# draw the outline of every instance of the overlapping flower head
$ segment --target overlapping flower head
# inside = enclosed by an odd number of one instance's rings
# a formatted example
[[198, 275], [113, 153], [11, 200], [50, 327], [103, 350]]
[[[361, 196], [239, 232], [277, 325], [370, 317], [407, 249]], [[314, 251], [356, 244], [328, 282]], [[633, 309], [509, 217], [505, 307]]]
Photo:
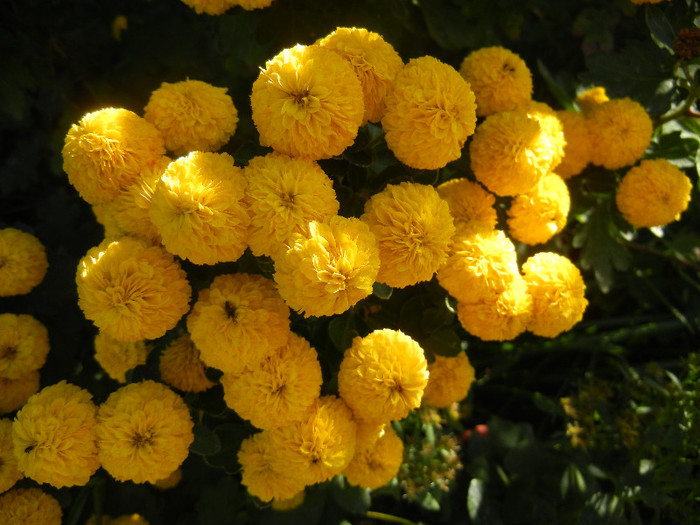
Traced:
[[48, 332], [44, 324], [31, 315], [23, 314], [2, 313], [0, 317], [0, 377], [11, 380], [16, 380], [40, 369], [46, 360], [50, 347]]
[[12, 437], [12, 431], [13, 421], [9, 418], [2, 418], [0, 421], [0, 494], [7, 491], [14, 486], [16, 482], [24, 477], [17, 467], [17, 460], [14, 455], [14, 451]]
[[1, 228], [0, 233], [0, 297], [14, 296], [27, 294], [43, 281], [48, 267], [48, 262], [45, 247], [37, 237], [15, 228]]
[[197, 14], [220, 15], [232, 8], [238, 6], [248, 11], [268, 7], [271, 5], [274, 0], [182, 0], [183, 3], [194, 9]]
[[16, 488], [0, 495], [0, 525], [14, 525], [20, 523], [26, 525], [61, 525], [63, 514], [61, 507], [57, 499], [38, 488], [32, 487], [28, 488]]
[[358, 448], [349, 465], [343, 470], [343, 474], [349, 483], [353, 485], [371, 489], [377, 489], [389, 483], [396, 475], [403, 461], [404, 446], [403, 442], [390, 425], [384, 425], [380, 432], [380, 436], [369, 445], [360, 448], [358, 442]]
[[444, 182], [436, 188], [440, 197], [448, 203], [450, 213], [453, 217], [456, 230], [461, 234], [465, 234], [471, 231], [478, 231], [483, 229], [490, 230], [495, 229], [498, 219], [495, 204], [496, 200], [494, 195], [485, 190], [480, 184], [464, 178], [457, 178]]
[[99, 331], [94, 340], [95, 359], [106, 373], [111, 378], [121, 383], [126, 383], [126, 372], [138, 366], [146, 363], [147, 356], [151, 349], [144, 340], [134, 341], [124, 341], [117, 339], [106, 333]]
[[193, 343], [189, 334], [185, 333], [170, 342], [162, 352], [159, 361], [159, 370], [162, 381], [183, 392], [202, 392], [216, 385], [206, 377], [205, 365], [201, 359], [200, 351]]
[[475, 371], [465, 352], [461, 351], [457, 356], [452, 357], [436, 356], [433, 362], [428, 364], [429, 379], [424, 392], [422, 403], [440, 408], [445, 408], [466, 398], [475, 379]]

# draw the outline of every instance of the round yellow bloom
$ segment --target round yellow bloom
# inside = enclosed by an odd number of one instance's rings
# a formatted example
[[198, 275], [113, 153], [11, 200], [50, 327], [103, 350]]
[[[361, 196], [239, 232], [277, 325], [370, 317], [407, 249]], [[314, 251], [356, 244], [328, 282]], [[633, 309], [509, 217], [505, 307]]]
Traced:
[[604, 87], [594, 87], [583, 92], [577, 96], [576, 101], [582, 112], [586, 115], [596, 106], [610, 100]]
[[14, 228], [1, 228], [0, 233], [0, 297], [14, 296], [27, 294], [44, 280], [48, 266], [48, 262], [43, 244], [33, 235]]
[[556, 173], [565, 179], [570, 178], [581, 173], [589, 163], [591, 158], [591, 139], [589, 129], [589, 122], [583, 114], [568, 110], [559, 110], [557, 115], [563, 127], [566, 144], [562, 161], [555, 169]]
[[533, 307], [532, 316], [528, 325], [528, 330], [537, 335], [548, 337], [555, 337], [563, 332], [568, 330], [581, 320], [588, 303], [584, 296], [585, 290], [585, 285], [578, 269], [568, 258], [554, 253], [542, 252], [534, 255], [527, 259], [522, 268], [525, 280], [528, 286], [528, 290], [533, 300]]
[[424, 394], [422, 402], [425, 405], [430, 405], [440, 408], [445, 408], [466, 398], [475, 379], [475, 371], [465, 352], [461, 351], [457, 356], [451, 357], [435, 356], [435, 360], [428, 364], [429, 379]]
[[95, 437], [96, 407], [89, 392], [75, 385], [62, 381], [56, 384], [46, 387], [31, 397], [17, 414], [13, 424], [13, 447], [19, 470], [26, 476], [40, 483], [48, 483], [58, 488], [77, 485], [85, 485], [100, 466]]
[[61, 525], [63, 516], [61, 506], [55, 498], [37, 488], [18, 488], [0, 495], [0, 525]]
[[686, 210], [690, 199], [692, 184], [689, 178], [677, 167], [665, 159], [647, 159], [629, 170], [622, 179], [619, 185], [616, 196], [616, 204], [625, 219], [631, 224], [637, 227], [663, 226], [679, 219], [682, 212]]
[[116, 339], [108, 334], [100, 331], [95, 337], [94, 341], [95, 355], [96, 360], [107, 374], [111, 378], [121, 383], [126, 383], [126, 372], [140, 365], [145, 364], [150, 349], [144, 341], [127, 342]]
[[533, 88], [532, 76], [530, 71], [523, 59], [512, 51], [498, 46], [493, 46], [479, 49], [472, 52], [462, 61], [460, 68], [460, 73], [471, 85], [476, 98], [477, 116], [485, 116], [502, 111], [511, 110], [531, 100]]
[[90, 249], [80, 262], [77, 273], [78, 303], [86, 318], [90, 319], [101, 330], [115, 338], [124, 341], [135, 341], [158, 338], [174, 327], [182, 316], [188, 311], [191, 292], [191, 288], [184, 272], [177, 261], [163, 249], [132, 238], [124, 237], [115, 241], [106, 240], [98, 246]]
[[370, 295], [380, 266], [379, 252], [376, 240], [366, 224], [358, 219], [335, 216], [323, 222], [310, 221], [308, 234], [294, 234], [289, 250], [275, 261], [275, 278], [280, 294], [289, 306], [306, 317], [315, 316], [326, 316], [343, 313], [360, 300]]
[[201, 358], [200, 351], [194, 344], [188, 334], [184, 334], [169, 343], [160, 356], [159, 367], [161, 379], [166, 383], [184, 392], [202, 392], [214, 386], [213, 382], [208, 379], [205, 373], [205, 365]]
[[381, 329], [373, 332], [366, 336], [354, 338], [351, 347], [345, 351], [338, 375], [338, 388], [340, 395], [350, 407], [358, 420], [368, 422], [384, 422], [403, 419], [411, 410], [420, 406], [423, 393], [428, 381], [427, 363], [423, 350], [417, 342], [403, 332], [389, 329]]
[[151, 220], [158, 230], [163, 244], [169, 252], [187, 259], [196, 264], [211, 264], [236, 261], [246, 249], [248, 230], [250, 220], [243, 201], [247, 184], [241, 168], [234, 166], [234, 159], [228, 153], [192, 152], [188, 156], [179, 158], [170, 164], [156, 185], [151, 201], [149, 212]]
[[371, 447], [357, 450], [350, 464], [344, 469], [343, 473], [349, 483], [353, 485], [371, 489], [376, 489], [385, 485], [397, 474], [403, 461], [404, 446], [402, 441], [390, 425], [386, 425], [381, 435]]
[[528, 116], [537, 120], [549, 141], [552, 154], [552, 160], [548, 172], [556, 169], [563, 159], [566, 143], [563, 126], [557, 115], [557, 112], [544, 103], [536, 101], [530, 101], [518, 107], [518, 111], [524, 111]]
[[290, 511], [295, 509], [302, 505], [305, 499], [305, 490], [300, 490], [296, 495], [286, 499], [278, 500], [273, 500], [271, 504], [271, 508], [276, 511], [281, 512]]
[[148, 482], [153, 483], [168, 476], [179, 467], [188, 455], [190, 445], [194, 438], [192, 430], [193, 426], [188, 407], [180, 397], [163, 384], [147, 380], [124, 386], [113, 392], [99, 408], [96, 429], [100, 458], [103, 468], [118, 481]]
[[82, 198], [90, 204], [95, 204], [110, 201], [118, 195], [121, 189], [127, 186], [137, 178], [142, 169], [156, 163], [165, 152], [163, 138], [158, 130], [151, 123], [129, 110], [109, 107], [85, 115], [78, 123], [73, 125], [67, 134], [62, 152], [63, 156], [63, 169], [67, 174], [70, 182], [77, 190]]
[[30, 396], [38, 392], [40, 384], [40, 375], [38, 371], [32, 371], [16, 379], [8, 379], [0, 377], [0, 390], [3, 394], [0, 398], [0, 414], [6, 414], [15, 411], [26, 403]]
[[336, 53], [319, 46], [297, 45], [281, 52], [268, 62], [253, 84], [251, 97], [252, 117], [260, 135], [261, 144], [288, 155], [306, 157], [314, 160], [332, 157], [341, 153], [354, 142], [364, 114], [363, 94], [360, 82], [350, 64]]
[[453, 217], [456, 230], [461, 235], [482, 230], [493, 230], [497, 222], [497, 213], [495, 207], [495, 197], [480, 185], [465, 178], [448, 180], [437, 187], [438, 194], [448, 203], [450, 213]]
[[268, 155], [252, 158], [244, 171], [248, 186], [245, 202], [250, 216], [250, 231], [248, 240], [252, 253], [257, 256], [266, 255], [276, 258], [288, 249], [289, 240], [293, 233], [308, 234], [308, 222], [313, 221], [322, 221], [338, 213], [339, 207], [332, 181], [315, 161], [299, 157], [292, 157], [274, 152]]
[[257, 428], [270, 429], [288, 425], [300, 420], [304, 417], [310, 407], [319, 396], [322, 382], [322, 374], [316, 351], [305, 339], [291, 332], [286, 344], [278, 348], [261, 360], [250, 363], [238, 374], [224, 374], [221, 379], [224, 390], [224, 399], [227, 405], [237, 412], [239, 416], [250, 421]]
[[153, 486], [161, 490], [169, 490], [177, 486], [181, 481], [183, 476], [183, 472], [181, 468], [179, 468], [174, 471], [168, 476], [153, 483]]
[[188, 79], [177, 83], [162, 82], [161, 87], [152, 92], [148, 102], [144, 109], [144, 118], [153, 124], [161, 133], [165, 142], [165, 147], [176, 155], [183, 155], [193, 151], [216, 151], [229, 141], [236, 129], [238, 121], [238, 115], [232, 99], [227, 93], [227, 88], [217, 87], [202, 81]]
[[384, 99], [393, 82], [396, 75], [404, 66], [403, 61], [392, 45], [386, 42], [381, 35], [362, 28], [340, 27], [316, 43], [321, 46], [336, 52], [350, 63], [362, 86], [364, 105], [363, 125], [369, 121], [375, 123], [381, 119], [384, 107]]
[[14, 455], [12, 436], [12, 420], [8, 418], [0, 419], [0, 494], [13, 487], [23, 476], [19, 470], [17, 465], [17, 461]]
[[33, 371], [40, 369], [45, 362], [49, 349], [48, 331], [42, 323], [32, 316], [27, 314], [19, 314], [5, 313], [0, 315], [0, 377], [7, 379], [17, 379]]
[[451, 242], [455, 229], [448, 205], [432, 186], [407, 182], [396, 185], [389, 185], [382, 191], [372, 196], [366, 203], [361, 220], [368, 224], [378, 243], [381, 264], [376, 280], [393, 287], [401, 288], [429, 280], [447, 258]]
[[454, 68], [429, 55], [410, 60], [396, 76], [391, 89], [385, 98], [385, 108], [381, 123], [384, 130], [387, 146], [402, 163], [417, 169], [438, 169], [459, 158], [467, 138], [473, 134], [476, 126], [476, 105], [471, 87]]
[[236, 0], [180, 0], [186, 5], [194, 9], [197, 14], [220, 15], [236, 5]]
[[591, 155], [591, 163], [612, 170], [632, 165], [643, 155], [650, 143], [653, 130], [652, 121], [645, 109], [638, 103], [628, 98], [611, 100], [593, 107], [588, 116], [592, 144]]
[[527, 193], [516, 196], [511, 202], [507, 212], [508, 216], [508, 224], [512, 238], [529, 245], [533, 245], [546, 242], [563, 229], [566, 224], [570, 206], [570, 198], [567, 185], [561, 177], [554, 173], [549, 173], [542, 177], [535, 187]]

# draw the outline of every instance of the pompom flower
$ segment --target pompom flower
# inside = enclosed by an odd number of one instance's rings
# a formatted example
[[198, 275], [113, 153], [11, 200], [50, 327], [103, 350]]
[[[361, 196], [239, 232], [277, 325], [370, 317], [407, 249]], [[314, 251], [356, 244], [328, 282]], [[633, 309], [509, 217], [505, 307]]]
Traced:
[[336, 52], [350, 63], [362, 86], [364, 105], [363, 124], [370, 122], [376, 123], [380, 121], [384, 106], [384, 99], [393, 82], [396, 75], [404, 66], [403, 61], [392, 45], [386, 42], [381, 35], [362, 28], [340, 27], [316, 43], [321, 46]]
[[239, 6], [245, 10], [249, 11], [257, 9], [265, 8], [270, 6], [274, 0], [234, 0], [235, 5]]
[[559, 119], [556, 111], [546, 104], [538, 101], [530, 101], [520, 106], [518, 109], [525, 112], [528, 116], [538, 121], [549, 142], [552, 155], [552, 160], [548, 171], [555, 170], [563, 159], [566, 143], [563, 126], [562, 122]]
[[200, 352], [193, 342], [188, 334], [183, 334], [169, 343], [163, 351], [160, 357], [159, 364], [160, 377], [166, 383], [184, 392], [202, 392], [214, 386], [213, 382], [208, 379], [205, 373], [205, 366], [201, 359]]
[[450, 213], [454, 219], [456, 231], [462, 235], [481, 230], [493, 230], [497, 223], [497, 213], [495, 207], [495, 197], [480, 185], [465, 178], [448, 180], [437, 187], [438, 194], [448, 203]]
[[65, 144], [62, 151], [63, 159], [63, 168], [70, 182], [76, 189], [84, 200], [91, 204], [107, 202], [115, 198], [121, 190], [134, 181], [143, 169], [159, 161], [165, 153], [163, 138], [157, 128], [145, 119], [126, 109], [109, 107], [87, 114], [76, 124], [72, 126], [65, 138]]
[[349, 465], [344, 469], [343, 473], [349, 483], [353, 485], [371, 489], [376, 489], [385, 485], [397, 474], [403, 461], [404, 444], [390, 425], [386, 425], [381, 434], [371, 447], [358, 449]]
[[371, 294], [380, 264], [379, 252], [376, 240], [367, 225], [358, 219], [335, 216], [323, 222], [310, 221], [308, 234], [294, 234], [289, 250], [275, 261], [275, 278], [280, 294], [289, 306], [306, 317], [315, 316], [327, 316], [343, 313], [360, 300]]
[[17, 414], [13, 424], [13, 447], [19, 470], [26, 476], [40, 483], [48, 483], [58, 488], [77, 485], [85, 485], [100, 466], [96, 441], [95, 427], [96, 421], [96, 407], [89, 392], [75, 385], [63, 381], [46, 387], [31, 397]]
[[187, 327], [193, 342], [199, 350], [202, 361], [208, 366], [217, 368], [228, 373], [239, 373], [245, 365], [259, 360], [286, 343], [290, 333], [289, 310], [276, 290], [272, 281], [260, 275], [252, 275], [241, 273], [216, 276], [208, 288], [201, 290], [192, 310], [187, 319]]
[[17, 461], [14, 455], [12, 436], [12, 429], [13, 421], [8, 418], [4, 418], [0, 420], [0, 494], [13, 487], [23, 476], [17, 466]]
[[40, 375], [38, 371], [33, 371], [14, 379], [7, 379], [0, 376], [0, 390], [3, 394], [0, 398], [0, 414], [6, 414], [16, 410], [26, 403], [29, 398], [39, 390], [40, 384]]
[[106, 333], [99, 331], [94, 340], [95, 358], [96, 360], [109, 377], [121, 383], [126, 383], [126, 372], [140, 365], [145, 364], [150, 348], [146, 345], [145, 341], [136, 341], [130, 342], [118, 340]]
[[423, 405], [430, 405], [440, 408], [445, 408], [466, 398], [475, 379], [475, 371], [465, 352], [461, 351], [457, 356], [451, 357], [435, 356], [435, 360], [428, 364], [429, 379], [422, 400]]
[[475, 50], [465, 57], [460, 66], [460, 73], [470, 84], [475, 95], [477, 107], [476, 111], [478, 116], [485, 116], [502, 111], [511, 110], [531, 100], [533, 87], [532, 74], [523, 59], [513, 52], [502, 47], [494, 46]]
[[385, 98], [385, 109], [381, 121], [388, 147], [402, 163], [417, 169], [438, 169], [459, 158], [467, 138], [473, 134], [476, 126], [476, 107], [473, 93], [470, 86], [454, 68], [430, 56], [410, 60], [396, 76], [391, 89]]
[[252, 117], [260, 135], [261, 144], [292, 156], [300, 156], [316, 160], [338, 155], [354, 142], [363, 119], [364, 109], [362, 87], [350, 64], [336, 53], [320, 46], [297, 45], [281, 52], [268, 62], [253, 84], [251, 97]]
[[186, 5], [194, 9], [197, 14], [220, 15], [236, 5], [236, 0], [180, 0]]
[[191, 288], [184, 272], [177, 261], [163, 249], [132, 238], [125, 237], [115, 241], [105, 241], [98, 246], [90, 249], [80, 262], [77, 273], [78, 303], [86, 318], [90, 319], [101, 330], [115, 338], [124, 341], [135, 341], [158, 338], [176, 325], [179, 320], [189, 309]]
[[393, 287], [401, 288], [429, 280], [447, 258], [452, 238], [455, 232], [453, 221], [448, 205], [432, 186], [407, 182], [396, 185], [389, 185], [382, 191], [372, 196], [366, 203], [361, 220], [368, 224], [378, 243], [381, 264], [376, 280]]
[[665, 159], [647, 159], [629, 170], [621, 180], [616, 195], [616, 204], [625, 219], [631, 224], [637, 227], [663, 226], [679, 219], [682, 212], [686, 210], [690, 199], [692, 184], [689, 178], [677, 167]]
[[586, 115], [596, 106], [609, 101], [610, 99], [607, 94], [605, 88], [598, 86], [586, 90], [577, 96], [576, 101], [582, 112]]
[[37, 488], [17, 488], [0, 495], [0, 525], [61, 525], [63, 516], [61, 506], [54, 497]]
[[7, 379], [17, 379], [41, 368], [45, 362], [50, 347], [47, 328], [33, 316], [25, 314], [2, 313], [0, 317], [0, 377]]
[[587, 306], [588, 302], [585, 298], [585, 285], [578, 269], [568, 258], [554, 253], [546, 252], [540, 252], [528, 258], [522, 267], [524, 278], [528, 286], [528, 290], [533, 300], [533, 307], [532, 316], [528, 325], [528, 330], [537, 335], [552, 338], [571, 328], [580, 321]]
[[295, 233], [308, 233], [308, 222], [313, 221], [322, 221], [337, 214], [339, 207], [332, 181], [318, 165], [315, 161], [298, 157], [292, 157], [274, 152], [268, 155], [252, 158], [244, 170], [248, 186], [245, 202], [250, 216], [250, 231], [248, 240], [252, 253], [257, 256], [268, 255], [275, 258], [288, 249], [289, 238]]
[[415, 340], [400, 331], [388, 329], [376, 330], [365, 337], [355, 337], [350, 348], [345, 351], [338, 375], [338, 388], [340, 395], [350, 407], [358, 420], [368, 422], [384, 422], [403, 419], [411, 410], [420, 406], [423, 393], [428, 381], [427, 362], [422, 348]]
[[567, 179], [579, 174], [584, 170], [591, 160], [591, 139], [589, 129], [589, 122], [583, 114], [574, 111], [566, 110], [557, 111], [557, 116], [563, 127], [566, 144], [564, 151], [564, 156], [561, 162], [555, 169], [556, 173], [565, 179]]
[[118, 481], [148, 482], [153, 483], [168, 476], [179, 467], [188, 455], [190, 445], [194, 438], [192, 430], [193, 426], [188, 407], [180, 397], [163, 384], [148, 380], [124, 386], [113, 392], [99, 408], [96, 429], [99, 448], [99, 457], [104, 469]]
[[163, 244], [169, 252], [187, 259], [196, 264], [211, 264], [236, 261], [246, 249], [249, 223], [249, 216], [243, 202], [247, 184], [241, 168], [234, 166], [234, 159], [228, 153], [192, 152], [188, 156], [177, 159], [169, 165], [156, 185], [151, 201], [149, 212], [151, 220], [158, 230]]
[[0, 233], [0, 297], [14, 296], [27, 294], [43, 281], [48, 267], [48, 262], [44, 245], [33, 235], [14, 228], [1, 228]]

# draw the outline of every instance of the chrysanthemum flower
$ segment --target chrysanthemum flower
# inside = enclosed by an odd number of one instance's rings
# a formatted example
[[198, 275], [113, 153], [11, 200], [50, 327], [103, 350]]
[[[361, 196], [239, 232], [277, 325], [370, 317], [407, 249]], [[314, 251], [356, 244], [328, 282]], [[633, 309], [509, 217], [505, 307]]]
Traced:
[[275, 258], [288, 249], [289, 240], [293, 233], [308, 233], [308, 222], [313, 221], [322, 221], [338, 213], [339, 207], [332, 181], [314, 160], [297, 157], [292, 157], [274, 152], [265, 156], [252, 158], [244, 170], [248, 185], [245, 201], [251, 221], [248, 241], [253, 255], [268, 255]]
[[686, 210], [690, 199], [692, 184], [689, 178], [677, 167], [665, 159], [646, 159], [636, 166], [630, 169], [621, 180], [616, 195], [616, 204], [625, 219], [631, 224], [637, 227], [663, 226], [679, 219], [682, 212]]
[[0, 377], [8, 379], [17, 379], [32, 371], [38, 370], [45, 362], [50, 347], [47, 328], [33, 316], [25, 314], [2, 313], [0, 317]]
[[188, 407], [180, 397], [163, 384], [147, 380], [124, 386], [113, 392], [99, 408], [96, 430], [99, 449], [99, 457], [103, 467], [118, 481], [130, 480], [136, 483], [155, 482], [166, 477], [179, 467], [188, 455], [190, 445], [194, 438], [192, 430], [193, 426]]
[[37, 488], [17, 488], [0, 495], [0, 525], [61, 525], [63, 516], [61, 506], [54, 497]]
[[400, 161], [411, 167], [421, 169], [437, 169], [460, 157], [462, 148], [468, 137], [474, 133], [476, 122], [476, 107], [471, 87], [454, 68], [430, 56], [410, 60], [396, 76], [391, 89], [385, 98], [385, 109], [381, 121], [388, 147]]
[[401, 288], [429, 280], [447, 258], [452, 238], [455, 232], [453, 221], [448, 205], [432, 186], [407, 182], [396, 185], [389, 185], [382, 191], [372, 196], [366, 203], [361, 220], [368, 224], [378, 243], [381, 264], [376, 280], [393, 287]]
[[529, 245], [533, 245], [546, 242], [563, 229], [566, 224], [570, 206], [570, 199], [568, 187], [561, 177], [554, 173], [549, 173], [542, 177], [535, 187], [527, 193], [516, 196], [511, 202], [507, 212], [510, 236], [514, 239]]
[[89, 392], [75, 385], [62, 381], [56, 384], [46, 387], [31, 397], [17, 414], [13, 424], [13, 447], [19, 470], [26, 476], [40, 483], [48, 483], [58, 488], [77, 485], [85, 485], [100, 466], [98, 458], [95, 430], [96, 407]]
[[532, 316], [528, 325], [528, 330], [537, 335], [548, 337], [554, 337], [571, 328], [580, 321], [587, 306], [588, 302], [585, 298], [585, 285], [578, 269], [570, 260], [563, 256], [548, 252], [542, 252], [529, 257], [522, 267], [524, 277], [533, 300], [533, 307]]
[[591, 139], [589, 129], [589, 122], [583, 114], [574, 111], [566, 110], [559, 110], [557, 115], [563, 127], [566, 144], [564, 151], [564, 156], [561, 162], [555, 169], [556, 173], [565, 179], [572, 177], [581, 173], [589, 163], [591, 158]]
[[385, 428], [391, 424], [390, 422], [365, 421], [357, 420], [356, 451], [373, 448], [376, 442], [385, 432]]
[[274, 0], [234, 0], [235, 5], [239, 6], [245, 10], [249, 11], [257, 9], [265, 8], [270, 6]]
[[643, 155], [650, 143], [653, 130], [652, 121], [645, 109], [638, 103], [628, 98], [611, 100], [593, 107], [588, 116], [592, 144], [591, 155], [591, 162], [596, 165], [611, 170], [617, 169], [634, 164]]
[[153, 124], [161, 133], [164, 139], [166, 148], [179, 156], [194, 151], [216, 151], [229, 141], [236, 129], [238, 121], [238, 115], [232, 99], [227, 93], [227, 88], [217, 87], [205, 82], [190, 79], [174, 83], [163, 82], [160, 87], [152, 92], [148, 102], [144, 109], [144, 118]]
[[343, 473], [349, 483], [353, 485], [371, 489], [376, 489], [385, 485], [397, 474], [403, 461], [404, 446], [402, 441], [390, 425], [386, 425], [381, 435], [371, 447], [357, 450], [350, 464], [344, 469]]
[[376, 330], [365, 337], [356, 337], [343, 356], [338, 376], [338, 387], [340, 395], [350, 407], [358, 420], [370, 422], [383, 422], [402, 419], [413, 409], [420, 406], [423, 393], [428, 381], [427, 363], [423, 350], [417, 342], [403, 332], [389, 329]]
[[17, 466], [17, 461], [14, 455], [12, 436], [12, 429], [13, 421], [8, 418], [4, 418], [0, 420], [0, 494], [13, 487], [23, 476]]
[[174, 327], [182, 316], [188, 311], [191, 289], [185, 273], [175, 259], [163, 249], [132, 238], [125, 237], [115, 241], [105, 241], [98, 246], [90, 249], [80, 261], [76, 279], [78, 291], [78, 303], [86, 318], [90, 319], [101, 330], [115, 338], [124, 341], [135, 341], [158, 338]]
[[484, 229], [493, 231], [497, 222], [497, 213], [495, 207], [495, 197], [480, 185], [465, 178], [448, 180], [437, 187], [438, 194], [448, 203], [450, 213], [454, 219], [456, 231], [463, 235]]
[[192, 152], [188, 156], [177, 159], [169, 165], [156, 185], [151, 201], [149, 212], [151, 220], [158, 230], [163, 244], [169, 252], [187, 259], [196, 264], [212, 264], [235, 261], [242, 255], [246, 248], [249, 223], [249, 217], [243, 202], [247, 184], [241, 168], [234, 166], [234, 159], [228, 153]]
[[48, 267], [48, 262], [44, 246], [35, 236], [14, 228], [1, 228], [0, 233], [0, 297], [23, 295], [28, 293], [43, 281]]
[[38, 371], [33, 371], [25, 374], [16, 379], [8, 379], [0, 377], [0, 390], [3, 394], [0, 398], [0, 414], [6, 414], [16, 410], [26, 403], [30, 396], [38, 392], [40, 385], [40, 375]]
[[370, 295], [380, 266], [379, 252], [376, 240], [366, 224], [358, 219], [335, 216], [323, 222], [310, 221], [308, 234], [296, 234], [292, 237], [290, 249], [276, 260], [274, 279], [278, 286], [280, 294], [289, 306], [306, 317], [315, 316], [326, 316], [343, 313], [360, 300]]
[[165, 154], [163, 138], [158, 130], [151, 123], [129, 110], [109, 107], [87, 114], [77, 123], [73, 125], [67, 134], [62, 152], [63, 156], [63, 169], [67, 174], [70, 182], [77, 190], [86, 202], [93, 204], [110, 201], [118, 195], [121, 190], [135, 180], [143, 169], [159, 161], [160, 157]]
[[384, 106], [384, 99], [393, 82], [396, 75], [404, 66], [403, 61], [392, 45], [386, 42], [381, 35], [362, 28], [340, 27], [316, 43], [321, 46], [336, 52], [350, 63], [361, 84], [364, 98], [364, 107], [363, 124], [370, 122], [376, 123], [381, 119]]
[[280, 512], [284, 512], [293, 510], [301, 506], [305, 499], [305, 490], [300, 490], [296, 495], [289, 498], [284, 499], [280, 500], [273, 500], [271, 504], [271, 508], [276, 511]]
[[549, 171], [555, 170], [563, 158], [566, 144], [565, 136], [562, 122], [559, 119], [556, 111], [546, 104], [538, 101], [530, 101], [518, 107], [518, 111], [524, 111], [528, 116], [537, 120], [549, 141], [552, 154], [552, 161], [549, 167]]
[[228, 406], [236, 411], [240, 417], [249, 420], [256, 428], [269, 429], [288, 425], [302, 419], [314, 401], [319, 397], [322, 380], [322, 373], [316, 352], [305, 339], [291, 332], [286, 344], [276, 349], [266, 357], [250, 363], [238, 374], [224, 374], [221, 379], [224, 390], [224, 400]]
[[461, 351], [457, 356], [451, 357], [435, 356], [435, 360], [428, 364], [429, 379], [422, 400], [423, 405], [430, 405], [440, 408], [445, 408], [466, 398], [475, 379], [475, 371], [465, 352]]
[[533, 87], [531, 72], [522, 58], [510, 50], [497, 46], [478, 49], [472, 52], [462, 61], [460, 68], [460, 73], [471, 85], [476, 98], [477, 116], [485, 116], [502, 111], [511, 110], [531, 100]]
[[222, 14], [237, 4], [236, 0], [180, 0], [186, 5], [194, 9], [197, 14], [218, 15]]
[[609, 101], [610, 99], [607, 94], [605, 88], [600, 86], [588, 89], [577, 96], [576, 101], [582, 112], [586, 115], [596, 106]]
[[130, 342], [118, 340], [106, 333], [100, 331], [94, 338], [95, 359], [106, 373], [111, 378], [121, 383], [126, 383], [126, 372], [140, 365], [145, 364], [150, 348], [144, 341], [136, 341]]
[[253, 84], [251, 97], [252, 117], [260, 135], [261, 144], [292, 156], [300, 156], [316, 160], [338, 155], [354, 142], [364, 114], [363, 94], [360, 82], [350, 64], [336, 53], [319, 46], [297, 46], [284, 50], [268, 62]]
[[246, 364], [259, 360], [286, 343], [290, 333], [289, 310], [276, 290], [273, 282], [260, 275], [240, 274], [219, 275], [213, 280], [209, 288], [201, 290], [190, 314], [187, 319], [187, 327], [193, 341], [199, 350], [202, 361], [208, 366], [217, 368], [225, 372], [234, 374], [240, 372]]
[[194, 344], [188, 334], [183, 334], [169, 343], [163, 351], [160, 357], [159, 364], [160, 377], [166, 383], [184, 392], [202, 392], [214, 386], [213, 382], [208, 379], [205, 373], [205, 366], [201, 358], [199, 349]]

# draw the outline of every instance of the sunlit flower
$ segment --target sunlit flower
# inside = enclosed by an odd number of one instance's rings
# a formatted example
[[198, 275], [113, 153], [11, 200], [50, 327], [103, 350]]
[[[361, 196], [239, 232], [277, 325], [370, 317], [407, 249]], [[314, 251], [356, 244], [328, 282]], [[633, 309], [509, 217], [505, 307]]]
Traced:
[[450, 179], [437, 187], [438, 194], [448, 203], [450, 213], [453, 217], [456, 231], [463, 235], [484, 229], [493, 231], [497, 222], [497, 215], [495, 207], [495, 197], [480, 185], [465, 178]]
[[44, 245], [33, 235], [14, 228], [0, 228], [0, 297], [14, 296], [27, 294], [39, 284], [44, 279], [48, 266], [48, 262]]
[[591, 160], [591, 139], [589, 129], [589, 122], [583, 114], [574, 111], [566, 110], [559, 110], [557, 115], [563, 127], [566, 144], [562, 161], [555, 169], [556, 173], [565, 179], [572, 177], [581, 173]]
[[376, 489], [385, 485], [397, 474], [403, 461], [404, 444], [390, 425], [386, 425], [373, 446], [357, 450], [350, 464], [344, 469], [343, 473], [349, 483], [353, 485], [371, 489]]
[[144, 341], [136, 341], [130, 342], [118, 340], [106, 333], [99, 331], [94, 340], [95, 359], [105, 371], [109, 377], [121, 383], [126, 383], [126, 372], [138, 366], [146, 363], [146, 359], [150, 350]]
[[8, 418], [4, 418], [0, 420], [0, 494], [13, 487], [23, 476], [17, 466], [17, 461], [14, 455], [12, 436], [12, 429], [13, 421]]
[[435, 360], [428, 364], [429, 379], [423, 396], [422, 403], [440, 408], [447, 408], [452, 404], [461, 401], [466, 398], [475, 379], [475, 371], [465, 352], [461, 351], [457, 356], [451, 357], [435, 356]]
[[548, 171], [556, 170], [564, 156], [564, 152], [566, 144], [565, 136], [562, 122], [559, 119], [556, 111], [546, 104], [538, 101], [530, 101], [518, 107], [518, 111], [524, 111], [528, 116], [537, 120], [546, 136], [549, 141], [552, 158]]
[[52, 496], [37, 488], [17, 488], [0, 495], [0, 525], [61, 525], [63, 513], [59, 502]]
[[237, 0], [180, 0], [186, 5], [194, 9], [197, 14], [218, 15], [222, 14], [237, 4]]
[[161, 379], [166, 383], [184, 392], [202, 392], [214, 386], [213, 382], [208, 379], [205, 373], [205, 366], [201, 359], [200, 352], [193, 342], [188, 334], [183, 334], [169, 343], [160, 355], [159, 368]]
[[38, 370], [45, 363], [49, 348], [48, 332], [45, 326], [33, 316], [25, 314], [2, 313], [0, 317], [0, 377], [8, 379], [17, 379], [32, 371]]
[[576, 102], [581, 109], [583, 113], [587, 115], [594, 107], [610, 100], [604, 87], [599, 86], [588, 89], [577, 96]]
[[40, 375], [38, 371], [33, 371], [25, 374], [16, 379], [9, 379], [0, 377], [0, 391], [3, 395], [0, 398], [0, 414], [6, 414], [16, 410], [26, 403], [30, 396], [38, 392], [40, 385]]

